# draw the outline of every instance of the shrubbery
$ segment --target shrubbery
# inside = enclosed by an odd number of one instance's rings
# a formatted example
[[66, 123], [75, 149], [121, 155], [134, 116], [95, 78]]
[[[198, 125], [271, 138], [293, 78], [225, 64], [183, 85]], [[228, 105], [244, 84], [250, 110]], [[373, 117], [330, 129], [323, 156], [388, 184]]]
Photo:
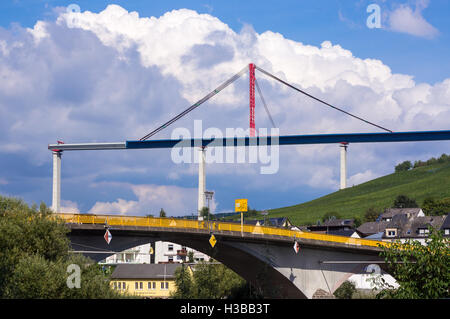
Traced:
[[448, 155], [444, 153], [438, 158], [433, 157], [430, 159], [426, 161], [415, 161], [413, 165], [410, 161], [405, 161], [395, 166], [395, 172], [407, 171], [412, 168], [416, 168], [420, 167], [433, 165], [436, 164], [440, 164], [450, 162], [450, 155]]
[[[116, 298], [121, 296], [109, 287], [109, 281], [98, 265], [88, 258], [69, 253], [70, 243], [67, 236], [68, 230], [63, 221], [58, 221], [43, 203], [38, 210], [36, 206], [30, 208], [27, 204], [20, 200], [0, 196], [0, 298], [35, 298], [39, 299], [46, 298]], [[77, 265], [81, 271], [79, 288], [69, 288], [67, 283], [69, 275], [68, 270], [68, 265]]]

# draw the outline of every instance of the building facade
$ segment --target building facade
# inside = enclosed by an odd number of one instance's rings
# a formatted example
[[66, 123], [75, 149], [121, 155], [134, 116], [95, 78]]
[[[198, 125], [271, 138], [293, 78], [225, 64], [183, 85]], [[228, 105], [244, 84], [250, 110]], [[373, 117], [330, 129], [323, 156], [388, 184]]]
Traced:
[[110, 256], [101, 261], [100, 264], [110, 265], [119, 264], [148, 264], [171, 263], [181, 263], [189, 260], [188, 256], [192, 253], [193, 262], [205, 261], [209, 261], [210, 257], [207, 255], [185, 246], [169, 242], [157, 241], [157, 242], [141, 245]]
[[119, 291], [124, 294], [137, 297], [150, 298], [169, 298], [171, 294], [176, 290], [175, 277], [175, 270], [182, 266], [179, 264], [118, 264], [111, 276], [110, 284], [113, 289]]

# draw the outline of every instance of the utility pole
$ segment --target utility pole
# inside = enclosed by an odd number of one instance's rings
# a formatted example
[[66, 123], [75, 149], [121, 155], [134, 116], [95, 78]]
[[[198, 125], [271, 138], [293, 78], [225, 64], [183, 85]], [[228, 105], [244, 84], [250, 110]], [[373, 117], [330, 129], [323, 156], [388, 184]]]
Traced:
[[201, 146], [199, 150], [200, 154], [199, 159], [199, 172], [198, 193], [198, 220], [200, 220], [200, 214], [203, 207], [205, 207], [205, 189], [206, 185], [205, 164], [205, 147]]

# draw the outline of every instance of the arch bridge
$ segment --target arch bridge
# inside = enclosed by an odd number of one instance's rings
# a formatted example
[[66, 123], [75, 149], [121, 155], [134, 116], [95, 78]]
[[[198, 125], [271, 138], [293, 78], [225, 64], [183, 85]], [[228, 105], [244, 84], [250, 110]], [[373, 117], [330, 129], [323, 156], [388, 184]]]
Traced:
[[[265, 296], [275, 298], [312, 298], [317, 291], [323, 290], [331, 294], [352, 275], [360, 272], [366, 265], [384, 263], [379, 254], [386, 242], [313, 233], [273, 227], [241, 224], [231, 222], [203, 221], [169, 218], [136, 217], [113, 215], [59, 214], [55, 215], [64, 220], [70, 231], [69, 236], [73, 250], [84, 253], [97, 262], [108, 256], [132, 247], [161, 240], [181, 244], [202, 252], [221, 262], [263, 292]], [[112, 233], [112, 239], [108, 245], [104, 238], [105, 227]], [[217, 241], [213, 248], [208, 241], [213, 233]], [[295, 241], [299, 244], [298, 254], [293, 248]]]

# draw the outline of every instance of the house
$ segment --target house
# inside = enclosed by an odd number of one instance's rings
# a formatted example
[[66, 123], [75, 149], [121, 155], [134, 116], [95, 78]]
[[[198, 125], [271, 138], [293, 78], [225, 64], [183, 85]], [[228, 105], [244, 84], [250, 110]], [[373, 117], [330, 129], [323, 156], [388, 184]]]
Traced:
[[332, 231], [349, 230], [353, 228], [354, 226], [354, 220], [352, 219], [330, 219], [321, 224], [307, 226], [307, 230], [317, 232], [322, 232], [324, 233]]
[[447, 214], [447, 215], [442, 225], [440, 230], [443, 232], [444, 237], [450, 237], [450, 214]]
[[[385, 232], [386, 232], [386, 236], [395, 236], [396, 225], [404, 224], [408, 220], [412, 220], [418, 217], [424, 217], [425, 215], [421, 208], [388, 208], [379, 216], [375, 222], [368, 222], [362, 224], [356, 229], [361, 233], [363, 238], [374, 239], [382, 239]], [[389, 226], [390, 228], [386, 230]]]
[[192, 250], [194, 261], [196, 262], [209, 260], [209, 256], [205, 254], [181, 245], [169, 242], [157, 241], [157, 242], [141, 245], [110, 256], [100, 262], [100, 264], [109, 265], [129, 263], [131, 264], [170, 263], [181, 263], [186, 261], [188, 255]]
[[377, 221], [365, 223], [358, 227], [358, 231], [367, 239], [374, 239], [388, 241], [400, 240], [402, 242], [409, 240], [416, 240], [424, 244], [429, 234], [428, 226], [438, 229], [447, 230], [448, 235], [450, 235], [450, 222], [447, 216], [425, 216], [421, 208], [391, 208], [385, 210], [385, 212], [378, 217]]
[[390, 223], [387, 221], [380, 221], [376, 222], [367, 222], [360, 225], [357, 229], [357, 230], [361, 235], [364, 238], [373, 239], [377, 238], [381, 239], [382, 232], [383, 233], [384, 233], [386, 226]]
[[387, 222], [391, 221], [394, 216], [401, 215], [407, 215], [408, 218], [424, 217], [425, 215], [422, 210], [421, 208], [388, 208], [378, 217], [377, 221], [387, 221]]
[[289, 219], [286, 217], [281, 217], [277, 218], [271, 218], [260, 220], [247, 220], [243, 223], [248, 224], [258, 226], [267, 226], [276, 227], [289, 228], [293, 226]]
[[409, 240], [416, 240], [424, 244], [429, 234], [429, 226], [440, 230], [447, 216], [424, 216], [408, 218], [408, 215], [395, 215], [392, 219], [386, 226], [383, 236], [382, 235], [383, 240], [388, 241], [400, 240], [402, 242]]
[[118, 264], [111, 276], [110, 284], [112, 288], [126, 294], [140, 297], [151, 298], [168, 298], [171, 292], [176, 291], [175, 276], [175, 272], [177, 268], [182, 267], [180, 264]]

